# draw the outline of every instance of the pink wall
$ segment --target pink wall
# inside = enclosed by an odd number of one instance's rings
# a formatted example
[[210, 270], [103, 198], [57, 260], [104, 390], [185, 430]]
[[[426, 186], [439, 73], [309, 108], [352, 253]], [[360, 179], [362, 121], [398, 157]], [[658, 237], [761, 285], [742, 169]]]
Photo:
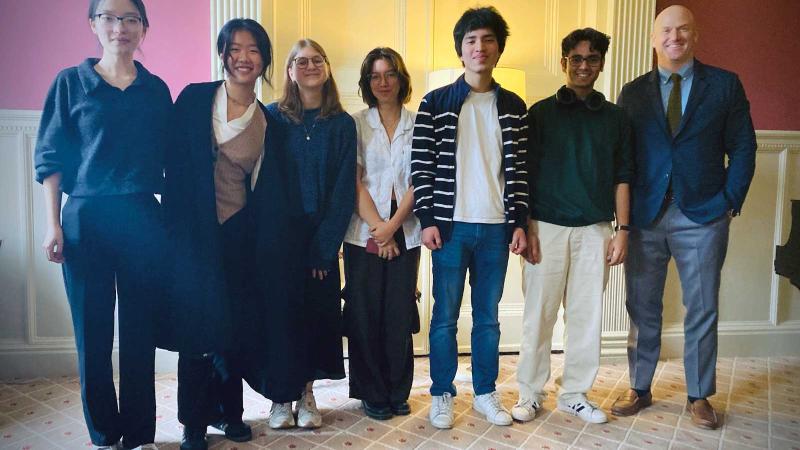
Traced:
[[693, 11], [699, 30], [699, 39], [696, 55], [701, 61], [733, 71], [739, 75], [751, 104], [751, 112], [756, 130], [800, 130], [800, 90], [797, 86], [800, 63], [800, 41], [797, 37], [797, 32], [800, 28], [800, 0], [657, 0], [657, 13], [672, 4], [682, 4]]
[[[57, 73], [63, 68], [76, 65], [88, 57], [100, 56], [101, 50], [88, 25], [88, 0], [0, 0], [0, 109], [16, 109], [41, 110], [48, 87]], [[188, 82], [209, 80], [210, 74], [210, 8], [208, 2], [195, 0], [145, 0], [150, 27], [141, 51], [136, 58], [168, 84], [174, 98]]]

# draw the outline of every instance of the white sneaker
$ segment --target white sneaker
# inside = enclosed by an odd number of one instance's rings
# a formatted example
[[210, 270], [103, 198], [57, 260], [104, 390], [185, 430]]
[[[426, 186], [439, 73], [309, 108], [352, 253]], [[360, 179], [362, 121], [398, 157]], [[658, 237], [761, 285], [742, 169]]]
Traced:
[[322, 416], [317, 408], [313, 391], [305, 390], [297, 404], [297, 423], [299, 427], [308, 429], [319, 428], [322, 424]]
[[[158, 448], [155, 443], [151, 443], [149, 444], [144, 444], [135, 448], [134, 450], [158, 450]], [[111, 448], [115, 448], [117, 447], [113, 447]]]
[[473, 409], [486, 416], [487, 421], [495, 425], [507, 426], [512, 424], [512, 417], [506, 408], [501, 404], [498, 393], [496, 391], [476, 396], [473, 402]]
[[538, 402], [533, 400], [520, 398], [511, 410], [511, 414], [514, 419], [521, 422], [533, 421], [537, 413], [541, 406]]
[[449, 392], [445, 392], [442, 396], [432, 396], [432, 402], [429, 414], [429, 419], [431, 423], [435, 428], [444, 429], [450, 429], [453, 425], [453, 397]]
[[559, 398], [557, 405], [558, 410], [562, 411], [580, 418], [586, 422], [595, 424], [606, 423], [608, 420], [606, 414], [600, 409], [583, 397], [568, 403]]
[[275, 429], [283, 429], [295, 427], [295, 419], [292, 412], [291, 403], [273, 403], [270, 411], [269, 424], [270, 428]]
[[93, 450], [116, 450], [120, 448], [120, 444], [116, 443], [109, 446], [101, 446], [93, 445]]

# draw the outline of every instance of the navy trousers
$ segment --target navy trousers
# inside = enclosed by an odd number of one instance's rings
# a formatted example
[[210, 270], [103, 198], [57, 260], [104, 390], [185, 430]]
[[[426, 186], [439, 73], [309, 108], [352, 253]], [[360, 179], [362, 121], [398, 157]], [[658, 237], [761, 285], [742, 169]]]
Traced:
[[650, 390], [660, 352], [664, 288], [669, 259], [674, 258], [681, 282], [683, 302], [686, 309], [684, 324], [684, 365], [687, 393], [690, 397], [705, 398], [715, 393], [715, 372], [717, 352], [718, 299], [721, 271], [727, 251], [730, 219], [725, 215], [707, 224], [694, 223], [682, 213], [676, 204], [670, 203], [651, 227], [632, 230], [629, 237], [629, 255], [625, 264], [627, 295], [626, 305], [631, 321], [628, 345], [628, 353], [631, 387], [638, 390]]
[[[112, 445], [122, 438], [124, 447], [131, 448], [154, 441], [155, 427], [154, 357], [155, 351], [153, 326], [154, 304], [160, 297], [163, 271], [159, 269], [162, 258], [160, 253], [165, 237], [161, 219], [160, 206], [152, 194], [134, 194], [120, 196], [70, 197], [62, 210], [62, 225], [65, 237], [63, 274], [72, 316], [77, 350], [84, 415], [92, 443], [96, 445]], [[117, 309], [119, 335], [119, 403], [113, 379], [112, 353], [114, 338], [115, 305]]]

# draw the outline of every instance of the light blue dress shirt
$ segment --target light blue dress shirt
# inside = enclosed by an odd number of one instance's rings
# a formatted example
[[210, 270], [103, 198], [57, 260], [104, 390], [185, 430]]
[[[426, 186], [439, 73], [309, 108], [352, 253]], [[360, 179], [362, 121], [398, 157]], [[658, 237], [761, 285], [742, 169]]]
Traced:
[[[693, 72], [694, 60], [691, 60], [681, 68], [677, 73], [682, 76], [681, 87], [681, 109], [682, 113], [685, 112], [693, 80]], [[662, 103], [665, 113], [666, 113], [668, 105], [668, 101], [673, 85], [670, 77], [672, 73], [658, 66], [660, 84], [660, 90], [662, 98]]]

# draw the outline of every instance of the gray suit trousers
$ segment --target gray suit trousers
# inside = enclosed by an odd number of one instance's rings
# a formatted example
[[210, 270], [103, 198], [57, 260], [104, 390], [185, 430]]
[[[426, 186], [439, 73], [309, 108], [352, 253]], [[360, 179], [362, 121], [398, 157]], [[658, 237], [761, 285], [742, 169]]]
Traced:
[[669, 259], [674, 257], [682, 287], [682, 300], [686, 310], [684, 321], [684, 365], [687, 393], [691, 397], [703, 398], [713, 395], [716, 389], [715, 370], [717, 354], [718, 299], [721, 271], [727, 251], [730, 220], [726, 214], [708, 224], [698, 224], [687, 218], [674, 202], [664, 207], [652, 226], [632, 230], [629, 237], [629, 254], [625, 264], [627, 296], [626, 305], [631, 321], [628, 343], [628, 353], [631, 387], [638, 390], [650, 390], [660, 352], [664, 287]]

